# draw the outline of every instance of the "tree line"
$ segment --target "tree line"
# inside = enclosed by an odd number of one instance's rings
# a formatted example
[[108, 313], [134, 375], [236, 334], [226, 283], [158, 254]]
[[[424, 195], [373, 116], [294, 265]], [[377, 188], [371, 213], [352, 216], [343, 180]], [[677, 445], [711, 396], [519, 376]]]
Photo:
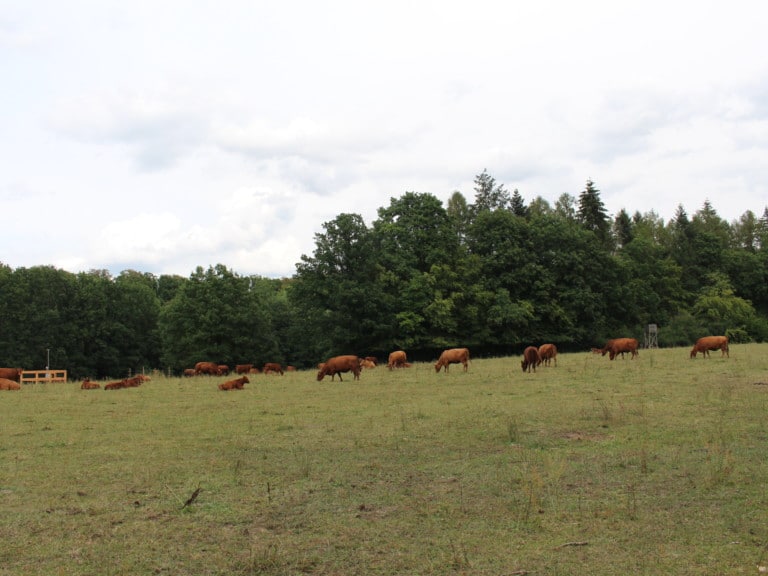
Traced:
[[359, 214], [343, 213], [323, 224], [311, 255], [302, 255], [291, 278], [276, 279], [240, 275], [221, 264], [195, 270], [188, 278], [127, 270], [114, 277], [104, 270], [73, 273], [46, 266], [13, 269], [0, 263], [0, 364], [36, 369], [44, 367], [67, 369], [71, 377], [115, 377], [152, 368], [177, 373], [203, 359], [227, 364], [279, 362], [307, 368], [334, 354], [385, 355], [395, 349], [407, 349], [410, 358], [429, 360], [445, 347], [468, 346], [475, 356], [517, 354], [527, 344], [554, 342], [563, 350], [587, 349], [617, 335], [642, 338], [648, 324], [657, 324], [659, 346], [688, 345], [702, 335], [727, 333], [733, 341], [768, 340], [768, 207], [760, 217], [750, 210], [731, 224], [721, 219], [708, 201], [690, 217], [681, 205], [666, 224], [655, 212], [609, 215], [592, 180], [578, 196], [563, 193], [552, 206], [539, 196], [527, 204], [517, 190], [510, 192], [485, 171], [476, 177], [472, 202], [457, 190], [446, 204], [430, 193], [407, 192], [380, 209], [369, 227]]

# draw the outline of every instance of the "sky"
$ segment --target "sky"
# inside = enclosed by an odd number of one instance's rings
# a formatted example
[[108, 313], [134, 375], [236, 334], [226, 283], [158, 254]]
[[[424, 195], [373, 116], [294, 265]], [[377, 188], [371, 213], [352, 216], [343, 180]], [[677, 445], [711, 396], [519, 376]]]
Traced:
[[291, 277], [302, 255], [312, 256], [322, 226], [343, 213], [359, 213], [370, 226], [380, 209], [407, 192], [431, 193], [444, 202], [456, 191], [474, 201], [474, 178], [485, 170], [509, 191], [518, 190], [527, 204], [539, 196], [553, 205], [564, 192], [577, 197], [592, 179], [609, 214], [654, 212], [668, 222], [681, 205], [691, 217], [707, 201], [729, 223], [750, 210], [760, 217], [768, 203], [768, 3], [760, 1], [610, 1], [584, 0], [458, 1], [169, 0], [40, 0], [0, 0], [0, 201], [4, 214], [0, 262], [11, 267], [52, 266], [73, 272], [107, 270], [116, 275], [125, 270], [186, 276], [219, 263], [241, 275]]

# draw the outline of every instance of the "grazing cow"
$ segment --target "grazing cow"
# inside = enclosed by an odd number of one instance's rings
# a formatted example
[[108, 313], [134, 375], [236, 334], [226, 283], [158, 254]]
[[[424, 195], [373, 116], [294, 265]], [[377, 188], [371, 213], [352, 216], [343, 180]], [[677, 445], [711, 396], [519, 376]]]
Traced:
[[376, 367], [375, 363], [369, 360], [365, 359], [360, 359], [360, 367], [363, 368], [371, 369]]
[[631, 353], [631, 359], [633, 359], [640, 354], [638, 352], [638, 341], [633, 338], [619, 338], [617, 339], [612, 339], [607, 341], [601, 352], [603, 356], [608, 352], [611, 362], [620, 353], [624, 358], [624, 353]]
[[266, 363], [263, 368], [263, 372], [265, 375], [273, 372], [278, 373], [282, 376], [284, 372], [280, 363]]
[[0, 368], [0, 378], [15, 381], [20, 383], [23, 370], [20, 368]]
[[523, 355], [523, 359], [521, 362], [523, 372], [530, 372], [532, 368], [534, 373], [536, 370], [536, 366], [541, 362], [538, 350], [535, 346], [529, 346], [524, 349]]
[[436, 372], [439, 372], [444, 367], [445, 372], [448, 372], [450, 364], [457, 363], [463, 364], [465, 373], [468, 369], [468, 363], [470, 360], [470, 356], [468, 348], [456, 348], [452, 349], [447, 349], [443, 351], [435, 365]]
[[227, 375], [230, 373], [230, 369], [228, 365], [226, 365], [220, 364], [222, 365], [218, 365], [218, 375], [220, 376]]
[[253, 364], [238, 364], [240, 365], [236, 365], [235, 370], [236, 374], [248, 374], [253, 367]]
[[327, 375], [332, 375], [332, 381], [337, 373], [342, 382], [342, 373], [351, 371], [354, 375], [354, 380], [359, 380], [360, 376], [360, 359], [355, 355], [343, 355], [330, 358], [325, 362], [319, 370], [317, 376], [317, 381], [321, 381]]
[[212, 362], [199, 362], [195, 364], [195, 375], [207, 374], [208, 375], [218, 376], [219, 368], [219, 364]]
[[545, 366], [549, 366], [551, 361], [554, 360], [554, 365], [557, 366], [557, 348], [555, 344], [551, 344], [542, 344], [538, 349], [540, 359], [539, 361], [539, 365], [543, 362]]
[[5, 378], [0, 378], [0, 390], [20, 390], [21, 387], [19, 383], [13, 380]]
[[387, 366], [389, 370], [401, 367], [405, 364], [407, 360], [405, 351], [400, 350], [398, 351], [394, 351], [389, 354]]
[[194, 377], [196, 374], [195, 369], [191, 368], [193, 369], [184, 369], [183, 374], [184, 377]]
[[729, 345], [727, 336], [706, 336], [698, 339], [690, 353], [690, 358], [696, 358], [700, 351], [705, 358], [709, 357], [710, 350], [721, 349], [721, 357], [725, 356], [729, 356]]
[[100, 385], [96, 382], [92, 382], [87, 376], [83, 381], [81, 385], [81, 389], [84, 390], [96, 389], [100, 389]]
[[245, 383], [249, 383], [249, 380], [247, 376], [242, 376], [242, 377], [232, 380], [218, 384], [218, 388], [223, 391], [230, 390], [242, 390]]

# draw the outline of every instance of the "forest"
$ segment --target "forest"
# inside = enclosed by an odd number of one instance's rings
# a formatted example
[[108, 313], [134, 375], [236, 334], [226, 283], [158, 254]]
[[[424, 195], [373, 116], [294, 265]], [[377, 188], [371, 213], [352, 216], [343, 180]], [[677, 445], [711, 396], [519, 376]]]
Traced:
[[359, 214], [343, 213], [323, 224], [311, 255], [302, 255], [292, 277], [279, 279], [241, 275], [222, 264], [198, 268], [187, 277], [126, 270], [115, 276], [104, 270], [74, 273], [46, 266], [13, 269], [0, 262], [0, 364], [28, 369], [67, 369], [71, 378], [108, 378], [155, 369], [177, 375], [201, 359], [225, 364], [279, 362], [306, 369], [337, 353], [384, 357], [392, 350], [403, 349], [415, 360], [433, 360], [444, 347], [469, 346], [474, 357], [515, 355], [527, 344], [556, 343], [561, 350], [588, 350], [609, 338], [630, 336], [642, 341], [648, 324], [658, 325], [658, 346], [686, 346], [702, 335], [727, 334], [733, 342], [768, 341], [768, 206], [759, 215], [749, 209], [733, 223], [721, 219], [708, 200], [690, 216], [681, 204], [667, 223], [654, 212], [608, 215], [595, 183], [589, 179], [580, 195], [562, 194], [553, 205], [539, 196], [527, 204], [517, 190], [510, 192], [485, 171], [475, 177], [472, 202], [457, 190], [445, 204], [431, 193], [406, 192], [377, 211], [377, 218], [368, 226]]

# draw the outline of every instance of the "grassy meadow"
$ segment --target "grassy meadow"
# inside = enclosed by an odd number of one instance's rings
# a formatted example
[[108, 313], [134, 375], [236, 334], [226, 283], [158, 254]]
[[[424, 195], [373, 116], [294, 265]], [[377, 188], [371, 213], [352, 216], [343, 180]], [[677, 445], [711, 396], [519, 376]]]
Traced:
[[243, 391], [220, 392], [216, 385], [226, 378], [155, 378], [137, 389], [81, 391], [78, 383], [25, 385], [19, 392], [0, 392], [0, 575], [293, 575], [460, 574], [499, 575], [755, 574], [768, 563], [768, 344], [732, 345], [730, 358], [689, 359], [689, 348], [641, 350], [638, 360], [613, 360], [588, 353], [561, 354], [556, 365], [523, 374], [519, 356], [474, 360], [466, 374], [455, 364], [446, 375], [425, 362], [391, 372], [383, 367], [363, 371], [360, 381], [316, 381], [314, 371], [253, 376]]

